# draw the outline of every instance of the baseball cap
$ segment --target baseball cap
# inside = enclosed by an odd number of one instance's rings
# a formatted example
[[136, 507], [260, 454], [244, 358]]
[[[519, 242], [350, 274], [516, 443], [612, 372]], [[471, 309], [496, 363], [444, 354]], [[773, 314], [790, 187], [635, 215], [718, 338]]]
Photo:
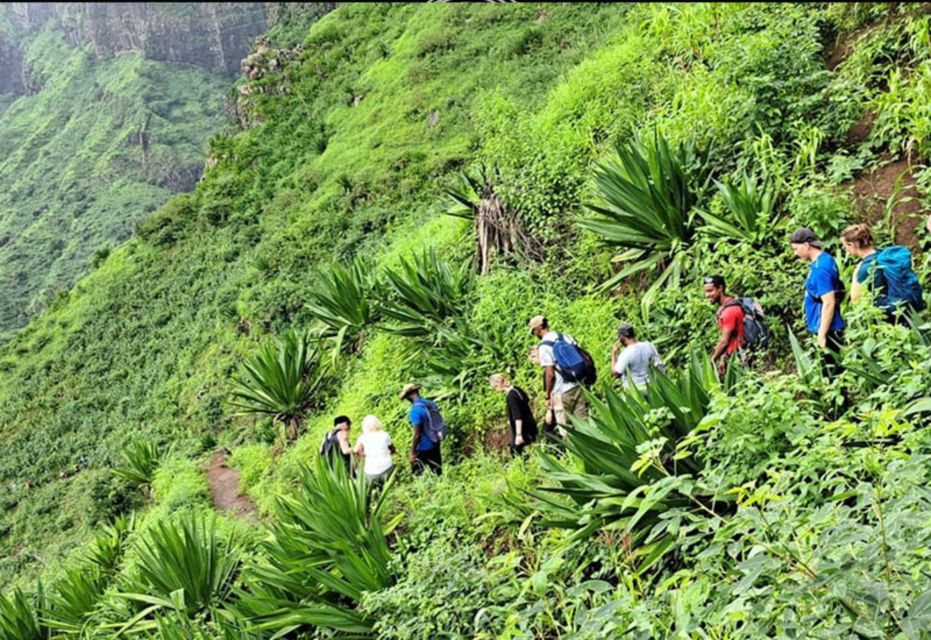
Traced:
[[800, 228], [791, 234], [790, 241], [791, 244], [802, 244], [807, 243], [817, 248], [822, 248], [823, 246], [822, 242], [818, 239], [817, 235], [809, 228]]
[[532, 332], [538, 328], [546, 325], [547, 321], [545, 317], [541, 315], [535, 315], [529, 322], [529, 331]]

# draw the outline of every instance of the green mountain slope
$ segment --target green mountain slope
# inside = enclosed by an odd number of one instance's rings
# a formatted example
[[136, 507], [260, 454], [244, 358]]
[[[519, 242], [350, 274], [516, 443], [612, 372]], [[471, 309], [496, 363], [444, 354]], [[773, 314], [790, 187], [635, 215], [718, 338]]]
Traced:
[[[0, 26], [0, 39], [11, 57], [6, 62], [23, 68], [12, 76], [25, 76], [29, 95], [5, 94], [0, 112], [0, 180], [5, 185], [0, 198], [0, 339], [24, 324], [58, 293], [68, 290], [90, 267], [96, 256], [128, 238], [139, 223], [176, 193], [190, 190], [202, 171], [205, 141], [225, 122], [224, 99], [230, 80], [222, 73], [189, 65], [152, 61], [140, 51], [122, 51], [117, 55], [96, 56], [93, 47], [66, 42], [68, 30], [57, 22], [15, 25], [7, 15], [7, 27]], [[104, 17], [96, 16], [79, 23], [99, 30], [97, 47], [107, 46]], [[245, 31], [229, 36], [236, 42], [249, 38]], [[22, 61], [13, 54], [22, 48]]]
[[[931, 342], [925, 332], [884, 323], [867, 305], [845, 305], [850, 325], [843, 377], [827, 380], [812, 363], [801, 320], [801, 291], [806, 267], [792, 256], [785, 239], [794, 226], [810, 225], [839, 257], [838, 230], [876, 210], [853, 197], [883, 201], [882, 216], [870, 219], [883, 243], [902, 231], [918, 245], [901, 187], [926, 192], [928, 17], [921, 7], [874, 5], [349, 5], [305, 29], [299, 21], [281, 27], [289, 35], [304, 33], [302, 48], [258, 52], [237, 96], [241, 132], [211, 139], [205, 178], [190, 195], [175, 197], [0, 351], [0, 479], [5, 487], [0, 537], [2, 585], [22, 584], [54, 569], [108, 518], [146, 506], [138, 541], [157, 525], [211, 508], [197, 463], [221, 444], [230, 447], [245, 484], [277, 535], [243, 554], [242, 593], [223, 595], [233, 618], [312, 638], [339, 626], [340, 615], [312, 630], [313, 613], [351, 610], [352, 631], [394, 638], [432, 637], [442, 632], [471, 637], [920, 637], [928, 623], [927, 537], [928, 440], [923, 412], [901, 413], [931, 385]], [[388, 538], [368, 528], [368, 513], [343, 513], [366, 532], [328, 538], [334, 518], [313, 511], [338, 493], [317, 476], [300, 477], [335, 414], [379, 414], [403, 454], [410, 434], [396, 391], [409, 380], [425, 381], [430, 395], [440, 394], [452, 435], [444, 446], [450, 466], [443, 478], [412, 479], [404, 468], [379, 521], [399, 526]], [[285, 330], [324, 330], [306, 303], [319, 300], [329, 266], [354, 260], [374, 308], [340, 345], [321, 339], [325, 384], [298, 442], [286, 449], [273, 420], [238, 417], [227, 401], [242, 361]], [[578, 426], [568, 451], [503, 463], [494, 446], [502, 431], [502, 399], [486, 387], [487, 375], [503, 369], [540, 401], [539, 372], [527, 362], [527, 318], [543, 312], [595, 354], [602, 379], [594, 421]], [[689, 195], [677, 235], [661, 224], [643, 236], [592, 217], [587, 204], [599, 204], [598, 167], [631, 142], [661, 140], [682, 151], [681, 181]], [[748, 372], [720, 378], [697, 358], [718, 339], [713, 312], [702, 295], [702, 277], [724, 272], [733, 290], [758, 297], [768, 311], [775, 347]], [[463, 169], [475, 174], [485, 170], [484, 204], [500, 202], [521, 251], [496, 253], [489, 274], [474, 273], [474, 226], [443, 213]], [[679, 386], [656, 386], [647, 401], [613, 392], [606, 367], [615, 328], [623, 318], [660, 348]], [[136, 441], [151, 443], [163, 459], [148, 497], [108, 471]], [[93, 623], [118, 625], [141, 612], [110, 591], [98, 597]], [[358, 590], [344, 558], [387, 550], [392, 560]], [[442, 305], [410, 303], [403, 286], [405, 265], [420, 268]], [[215, 609], [184, 609], [174, 616], [206, 637], [223, 637]], [[112, 591], [140, 588], [136, 545], [115, 571]], [[639, 257], [652, 261], [608, 291], [598, 288]], [[277, 601], [260, 588], [287, 581], [282, 566], [297, 575]], [[646, 221], [658, 206], [642, 196], [634, 219]], [[772, 190], [771, 206], [752, 195], [748, 183]], [[895, 187], [869, 182], [892, 167]], [[928, 262], [916, 252], [920, 275], [927, 282]], [[841, 259], [846, 279], [854, 263]]]

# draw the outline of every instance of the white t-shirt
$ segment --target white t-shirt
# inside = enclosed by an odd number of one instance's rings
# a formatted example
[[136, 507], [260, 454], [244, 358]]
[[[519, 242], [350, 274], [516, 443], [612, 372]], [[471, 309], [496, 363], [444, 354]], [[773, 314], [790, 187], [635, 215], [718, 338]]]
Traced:
[[392, 443], [391, 436], [386, 432], [380, 431], [361, 434], [357, 439], [357, 444], [361, 444], [364, 452], [364, 468], [363, 470], [366, 475], [376, 475], [385, 472], [393, 466], [391, 455], [389, 447]]
[[[555, 343], [558, 339], [560, 334], [554, 331], [550, 331], [543, 336], [538, 352], [541, 367], [554, 366], [555, 368], [556, 363], [553, 346], [542, 344], [542, 342], [551, 342]], [[561, 394], [571, 390], [578, 386], [578, 382], [571, 382], [564, 380], [558, 369], [556, 369], [554, 384], [552, 391], [553, 394]], [[563, 333], [561, 338], [571, 344], [578, 344], [570, 335]]]
[[661, 371], [665, 371], [662, 361], [653, 344], [649, 342], [639, 342], [635, 344], [625, 347], [618, 357], [614, 369], [621, 377], [625, 387], [632, 381], [637, 387], [643, 387], [649, 380], [649, 367], [651, 363]]

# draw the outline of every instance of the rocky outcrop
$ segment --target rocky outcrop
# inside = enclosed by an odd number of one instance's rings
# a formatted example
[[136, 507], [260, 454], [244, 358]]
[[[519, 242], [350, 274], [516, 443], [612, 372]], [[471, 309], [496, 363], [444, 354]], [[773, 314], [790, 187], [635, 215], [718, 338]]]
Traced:
[[152, 60], [199, 67], [233, 76], [239, 73], [241, 60], [249, 53], [254, 38], [266, 30], [265, 5], [260, 2], [216, 3], [118, 3], [96, 2], [86, 3], [66, 2], [62, 3], [9, 3], [9, 16], [13, 24], [24, 31], [34, 31], [53, 18], [58, 20], [68, 42], [75, 46], [91, 45], [96, 55], [102, 57], [129, 52], [140, 52]]
[[22, 51], [18, 45], [10, 39], [4, 38], [4, 34], [0, 31], [0, 94], [10, 94], [21, 95], [26, 92], [23, 74], [23, 56]]

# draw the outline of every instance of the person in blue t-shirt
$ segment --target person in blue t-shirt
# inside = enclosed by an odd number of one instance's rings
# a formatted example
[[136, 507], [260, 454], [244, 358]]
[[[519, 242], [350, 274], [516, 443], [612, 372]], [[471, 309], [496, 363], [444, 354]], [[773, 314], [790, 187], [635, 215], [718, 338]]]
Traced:
[[421, 399], [420, 394], [421, 385], [415, 384], [407, 384], [400, 393], [401, 400], [408, 400], [412, 405], [408, 415], [413, 431], [411, 450], [409, 454], [409, 460], [412, 466], [412, 473], [419, 476], [428, 468], [439, 476], [442, 472], [441, 446], [439, 442], [434, 442], [425, 434], [429, 424], [430, 416], [425, 400]]
[[844, 290], [836, 260], [823, 250], [823, 245], [810, 229], [802, 228], [795, 231], [790, 238], [790, 243], [796, 256], [810, 262], [809, 273], [805, 283], [804, 309], [808, 331], [816, 336], [819, 347], [823, 350], [825, 361], [829, 368], [836, 368], [839, 353], [843, 344], [843, 332], [846, 325], [839, 309]]

